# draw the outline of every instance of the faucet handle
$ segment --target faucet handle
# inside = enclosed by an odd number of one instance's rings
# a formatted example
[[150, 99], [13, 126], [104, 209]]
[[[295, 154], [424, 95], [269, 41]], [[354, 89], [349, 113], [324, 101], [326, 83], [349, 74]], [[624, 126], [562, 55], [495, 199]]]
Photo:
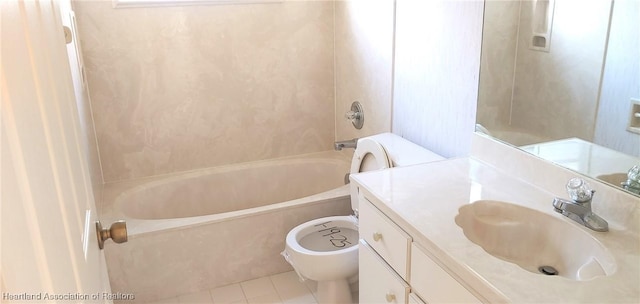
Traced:
[[567, 182], [566, 189], [568, 194], [571, 199], [577, 202], [587, 202], [591, 200], [596, 190], [592, 190], [590, 186], [587, 182], [580, 178], [573, 178]]
[[353, 121], [359, 119], [360, 119], [361, 113], [362, 112], [349, 111], [345, 113], [345, 118], [348, 120]]
[[345, 117], [347, 120], [351, 121], [353, 125], [356, 129], [360, 129], [363, 127], [364, 119], [364, 114], [362, 105], [357, 101], [354, 101], [351, 106], [350, 111], [346, 112]]

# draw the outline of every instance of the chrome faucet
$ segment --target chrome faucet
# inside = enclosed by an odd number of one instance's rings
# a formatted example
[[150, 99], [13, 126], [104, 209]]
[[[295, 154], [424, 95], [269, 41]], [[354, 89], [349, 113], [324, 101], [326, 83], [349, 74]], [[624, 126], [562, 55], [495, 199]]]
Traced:
[[626, 181], [621, 183], [622, 188], [633, 193], [640, 194], [640, 164], [634, 166], [630, 169], [629, 170], [627, 174], [627, 179]]
[[601, 232], [608, 231], [608, 222], [592, 212], [591, 204], [595, 191], [591, 189], [585, 181], [579, 178], [573, 178], [567, 183], [566, 188], [571, 200], [555, 197], [552, 203], [555, 211], [562, 214], [575, 221], [593, 230]]
[[357, 146], [357, 144], [358, 138], [353, 138], [355, 139], [340, 141], [338, 141], [334, 143], [334, 149], [337, 151], [339, 151], [343, 149], [344, 148], [354, 148], [354, 150]]

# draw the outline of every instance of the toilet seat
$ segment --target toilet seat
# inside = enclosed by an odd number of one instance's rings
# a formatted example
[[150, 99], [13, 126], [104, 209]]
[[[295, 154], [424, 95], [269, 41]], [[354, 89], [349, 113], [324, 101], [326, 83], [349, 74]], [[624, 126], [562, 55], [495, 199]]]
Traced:
[[[358, 142], [352, 160], [350, 173], [356, 173], [380, 169], [386, 169], [391, 167], [389, 159], [385, 150], [381, 144], [370, 138], [361, 138]], [[363, 165], [366, 166], [369, 162], [369, 168], [364, 168], [370, 170], [363, 170]], [[370, 160], [372, 156], [374, 160]]]
[[[287, 234], [285, 242], [285, 249], [282, 253], [286, 261], [292, 265], [294, 269], [298, 274], [301, 280], [308, 279], [319, 281], [329, 281], [346, 279], [357, 274], [358, 268], [358, 247], [359, 237], [357, 231], [357, 219], [352, 216], [331, 216], [317, 219], [306, 222], [299, 225], [294, 228]], [[345, 248], [335, 247], [336, 250], [324, 251], [318, 251], [304, 247], [300, 241], [306, 237], [320, 230], [318, 226], [328, 222], [332, 224], [327, 228], [335, 227], [352, 230], [356, 232], [349, 241], [353, 244]], [[326, 236], [323, 241], [328, 241], [331, 236]]]
[[[286, 241], [292, 249], [301, 253], [321, 255], [332, 255], [342, 251], [356, 250], [359, 238], [357, 227], [357, 219], [352, 216], [330, 216], [316, 219], [301, 224], [295, 227], [287, 234]], [[311, 236], [313, 240], [304, 240]]]
[[[388, 169], [392, 166], [386, 151], [382, 145], [372, 138], [360, 138], [358, 141], [352, 160], [350, 174], [383, 169]], [[358, 215], [358, 189], [355, 187], [350, 187], [350, 192], [352, 209], [357, 217]]]

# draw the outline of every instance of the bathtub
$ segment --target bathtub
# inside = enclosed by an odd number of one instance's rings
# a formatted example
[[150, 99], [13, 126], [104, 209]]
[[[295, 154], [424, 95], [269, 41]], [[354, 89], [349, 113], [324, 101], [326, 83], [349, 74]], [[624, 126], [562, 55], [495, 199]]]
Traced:
[[510, 144], [518, 147], [547, 141], [551, 140], [547, 137], [542, 136], [525, 131], [517, 130], [495, 130], [490, 133], [496, 138], [502, 141], [506, 142]]
[[538, 143], [550, 141], [551, 139], [547, 137], [532, 133], [531, 131], [516, 128], [508, 126], [494, 127], [488, 130], [480, 124], [476, 124], [476, 131], [492, 137], [499, 140], [509, 144], [518, 147]]
[[303, 222], [325, 216], [351, 214], [348, 184], [344, 186], [344, 176], [349, 171], [351, 155], [349, 151], [329, 151], [313, 154], [213, 168], [139, 180], [106, 184], [103, 193], [103, 205], [99, 212], [104, 225], [108, 225], [111, 221], [122, 219], [127, 221], [129, 241], [120, 245], [107, 240], [105, 252], [112, 291], [134, 294], [138, 302], [147, 302], [204, 290], [287, 271], [292, 269], [279, 254], [283, 250], [286, 235], [290, 229]]

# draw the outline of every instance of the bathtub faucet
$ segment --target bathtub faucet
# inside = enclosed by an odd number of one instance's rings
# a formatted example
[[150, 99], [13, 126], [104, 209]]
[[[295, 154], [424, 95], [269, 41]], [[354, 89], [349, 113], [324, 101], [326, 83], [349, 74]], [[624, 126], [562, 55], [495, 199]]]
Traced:
[[354, 150], [357, 146], [357, 144], [358, 138], [353, 138], [355, 139], [340, 141], [338, 141], [334, 143], [334, 149], [337, 151], [339, 151], [343, 149], [344, 148], [354, 148]]

